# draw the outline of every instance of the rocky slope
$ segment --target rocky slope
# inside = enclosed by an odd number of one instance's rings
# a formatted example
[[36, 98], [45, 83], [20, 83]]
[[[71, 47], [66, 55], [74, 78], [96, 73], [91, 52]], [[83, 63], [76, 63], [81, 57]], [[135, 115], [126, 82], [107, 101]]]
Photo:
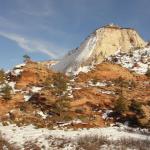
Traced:
[[[143, 40], [135, 30], [130, 28], [124, 28], [114, 25], [108, 25], [98, 29], [89, 36], [80, 46], [80, 47], [75, 49], [71, 51], [65, 56], [55, 65], [52, 68], [56, 71], [58, 71], [66, 73], [72, 73], [77, 74], [81, 68], [79, 67], [87, 66], [91, 65], [94, 63], [99, 63], [103, 61], [106, 58], [111, 55], [113, 55], [119, 51], [123, 52], [127, 52], [131, 51], [136, 48], [140, 48], [145, 47], [147, 43]], [[86, 71], [87, 69], [86, 67], [81, 69]]]
[[[140, 109], [145, 112], [145, 122], [142, 126], [148, 126], [150, 120], [148, 119], [150, 115], [149, 108], [149, 84], [150, 86], [149, 76], [145, 76], [149, 70], [150, 60], [150, 47], [143, 41], [135, 30], [128, 28], [123, 28], [113, 25], [109, 25], [98, 29], [85, 40], [78, 49], [72, 51], [59, 62], [53, 61], [36, 62], [28, 61], [24, 64], [18, 65], [11, 71], [5, 74], [5, 81], [0, 86], [0, 100], [1, 116], [5, 115], [13, 110], [16, 117], [21, 119], [23, 123], [28, 123], [33, 121], [35, 124], [39, 123], [43, 126], [54, 126], [58, 123], [67, 120], [81, 119], [88, 127], [99, 126], [104, 126], [116, 121], [115, 118], [108, 120], [104, 119], [103, 116], [108, 110], [114, 111], [115, 102], [120, 96], [124, 97], [129, 105], [130, 106], [133, 100], [140, 102]], [[3, 91], [5, 84], [11, 87], [11, 98], [5, 104], [5, 99]], [[52, 68], [56, 71], [69, 72], [75, 73], [77, 76], [66, 76], [65, 74], [52, 71], [50, 68]], [[130, 112], [134, 118], [136, 113], [129, 110], [125, 113], [125, 117]], [[78, 127], [86, 126], [80, 123], [79, 123]], [[124, 119], [128, 120], [129, 118]]]
[[[127, 29], [116, 26], [109, 25], [97, 30], [81, 44], [79, 48], [71, 52], [67, 55], [59, 62], [54, 61], [34, 62], [30, 60], [23, 64], [15, 66], [12, 70], [6, 73], [0, 72], [0, 130], [5, 138], [10, 139], [11, 143], [16, 142], [22, 145], [26, 143], [27, 146], [33, 146], [32, 143], [28, 143], [30, 139], [41, 147], [46, 146], [45, 148], [53, 146], [58, 149], [56, 141], [60, 141], [52, 133], [60, 135], [62, 141], [65, 134], [69, 139], [73, 135], [77, 136], [80, 132], [84, 134], [88, 132], [89, 136], [94, 130], [97, 135], [103, 130], [107, 131], [106, 135], [116, 138], [121, 133], [120, 129], [128, 130], [128, 132], [124, 131], [122, 137], [126, 137], [130, 135], [134, 138], [136, 133], [127, 133], [138, 129], [134, 128], [137, 127], [147, 128], [137, 132], [142, 133], [135, 136], [141, 137], [144, 133], [144, 137], [148, 138], [150, 127], [150, 73], [149, 69], [150, 61], [150, 48], [139, 36], [133, 29]], [[119, 127], [99, 128], [97, 127], [120, 126], [120, 122], [133, 128]], [[61, 71], [66, 73], [72, 72], [76, 76], [68, 76], [63, 73], [55, 72], [50, 68], [54, 68], [57, 71]], [[83, 128], [96, 128], [98, 129], [80, 130]], [[78, 131], [63, 131], [70, 129]], [[21, 139], [15, 137], [17, 137], [18, 134]], [[9, 97], [4, 96], [9, 94]]]

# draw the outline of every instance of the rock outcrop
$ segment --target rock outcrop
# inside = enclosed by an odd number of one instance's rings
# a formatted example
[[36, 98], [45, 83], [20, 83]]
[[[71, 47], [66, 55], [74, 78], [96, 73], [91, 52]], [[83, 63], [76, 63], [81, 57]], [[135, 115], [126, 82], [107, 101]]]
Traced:
[[124, 52], [128, 52], [136, 48], [141, 48], [145, 47], [147, 43], [143, 40], [135, 30], [130, 28], [122, 28], [118, 26], [114, 25], [108, 25], [98, 29], [87, 38], [80, 46], [80, 47], [75, 49], [71, 51], [58, 62], [57, 64], [52, 67], [55, 71], [58, 71], [68, 73], [77, 71], [79, 67], [84, 66], [90, 65], [94, 63], [101, 63], [104, 59], [111, 55], [113, 55], [119, 51]]

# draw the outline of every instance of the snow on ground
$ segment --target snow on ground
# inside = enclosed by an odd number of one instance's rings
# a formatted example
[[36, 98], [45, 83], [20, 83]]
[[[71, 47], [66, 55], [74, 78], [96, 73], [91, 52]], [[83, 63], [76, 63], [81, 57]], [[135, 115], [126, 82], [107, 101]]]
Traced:
[[21, 63], [23, 64], [19, 64], [14, 67], [16, 68], [20, 68], [26, 65], [25, 63]]
[[23, 63], [23, 64], [16, 65], [12, 71], [12, 74], [16, 76], [17, 76], [21, 74], [22, 71], [23, 73], [23, 71], [22, 67], [26, 65], [26, 64]]
[[105, 82], [98, 82], [94, 83], [91, 81], [89, 81], [88, 84], [89, 86], [93, 86], [102, 87], [107, 86], [107, 83]]
[[40, 87], [33, 86], [31, 90], [32, 92], [37, 93], [40, 91], [41, 91], [42, 88]]
[[41, 111], [38, 111], [37, 114], [39, 115], [44, 119], [48, 118], [46, 117], [48, 116]]
[[25, 102], [30, 101], [28, 100], [32, 97], [29, 95], [24, 95], [24, 98]]
[[74, 74], [72, 75], [77, 75], [81, 72], [86, 73], [90, 71], [93, 67], [94, 66], [85, 66], [81, 67], [81, 65], [77, 70], [72, 72]]
[[17, 76], [21, 74], [22, 71], [23, 73], [23, 69], [15, 69], [12, 71], [13, 75]]
[[69, 74], [70, 73], [76, 74], [80, 72], [81, 71], [86, 71], [86, 73], [89, 69], [89, 67], [85, 66], [87, 67], [81, 67], [84, 62], [88, 60], [88, 59], [91, 55], [96, 44], [96, 42], [97, 38], [96, 38], [95, 34], [91, 34], [80, 46], [79, 48], [73, 50], [63, 57], [57, 64], [52, 66], [52, 70], [53, 69], [56, 71], [65, 72]]
[[106, 90], [100, 90], [100, 89], [96, 92], [100, 93], [110, 95], [110, 94], [115, 95], [115, 92]]
[[[10, 143], [16, 143], [16, 145], [21, 146], [27, 141], [33, 141], [31, 142], [37, 141], [37, 144], [42, 147], [44, 145], [46, 150], [50, 149], [51, 145], [52, 147], [51, 143], [48, 142], [48, 137], [51, 137], [51, 139], [55, 139], [56, 140], [52, 142], [57, 142], [56, 139], [57, 138], [67, 139], [75, 141], [80, 137], [87, 136], [85, 135], [92, 136], [96, 135], [101, 136], [106, 136], [111, 140], [117, 140], [121, 138], [127, 138], [142, 139], [140, 140], [148, 139], [150, 142], [150, 137], [147, 135], [141, 134], [137, 132], [128, 132], [124, 130], [124, 126], [120, 127], [116, 127], [98, 128], [84, 129], [74, 130], [70, 129], [66, 130], [62, 130], [58, 129], [54, 130], [49, 130], [45, 128], [37, 128], [32, 125], [30, 125], [22, 127], [17, 127], [16, 125], [12, 125], [4, 126], [1, 124], [0, 125], [0, 131], [2, 135], [2, 137], [6, 138]], [[70, 148], [66, 147], [67, 150], [73, 150], [73, 147], [69, 145]]]
[[71, 84], [68, 83], [67, 86], [67, 94], [69, 98], [73, 98], [73, 89], [71, 85]]
[[112, 110], [106, 110], [106, 111], [102, 116], [103, 119], [105, 119], [109, 118], [109, 114], [113, 112]]
[[126, 68], [127, 68], [132, 71], [134, 71], [139, 74], [145, 74], [150, 66], [150, 47], [146, 47], [148, 48], [138, 49], [133, 51], [127, 54], [128, 53], [122, 53], [120, 52], [112, 56], [108, 57], [108, 60], [113, 61], [113, 62], [121, 65]]

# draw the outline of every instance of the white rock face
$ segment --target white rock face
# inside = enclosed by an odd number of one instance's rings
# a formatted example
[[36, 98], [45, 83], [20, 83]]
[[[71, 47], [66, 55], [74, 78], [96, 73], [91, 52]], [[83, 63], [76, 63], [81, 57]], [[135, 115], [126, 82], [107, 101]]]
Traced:
[[82, 71], [82, 72], [87, 71], [88, 70], [82, 67], [86, 66], [86, 68], [90, 68], [94, 63], [100, 63], [106, 58], [114, 54], [118, 51], [125, 52], [129, 52], [131, 49], [139, 47], [140, 48], [145, 47], [147, 43], [141, 38], [135, 30], [128, 28], [122, 28], [117, 26], [111, 25], [109, 25], [98, 29], [93, 33], [82, 43], [81, 43], [80, 47], [75, 49], [71, 51], [66, 55], [56, 64], [51, 67], [56, 71], [67, 73], [76, 74]]
[[94, 48], [95, 48], [96, 42], [96, 36], [95, 34], [91, 34], [81, 45], [80, 47], [71, 51], [60, 60], [56, 65], [52, 66], [52, 68], [56, 71], [64, 72], [68, 73], [73, 71], [78, 72], [78, 68], [82, 69], [81, 68], [81, 64], [87, 60], [91, 55]]

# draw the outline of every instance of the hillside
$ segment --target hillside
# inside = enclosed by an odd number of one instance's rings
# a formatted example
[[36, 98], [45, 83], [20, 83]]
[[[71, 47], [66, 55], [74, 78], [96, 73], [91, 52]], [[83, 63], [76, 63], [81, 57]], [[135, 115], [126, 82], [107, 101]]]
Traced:
[[[80, 47], [70, 52], [60, 61], [51, 61], [35, 62], [31, 60], [27, 60], [22, 64], [16, 66], [11, 70], [7, 72], [0, 70], [0, 129], [4, 145], [15, 146], [10, 148], [15, 150], [16, 146], [20, 149], [40, 149], [65, 150], [65, 148], [71, 150], [76, 150], [81, 148], [86, 150], [84, 138], [90, 141], [94, 138], [93, 142], [96, 146], [95, 140], [99, 143], [98, 146], [105, 149], [122, 149], [121, 145], [127, 145], [123, 148], [136, 149], [140, 146], [144, 147], [144, 150], [148, 150], [149, 145], [150, 125], [150, 47], [138, 34], [134, 29], [127, 28], [123, 28], [113, 25], [109, 25], [98, 29], [83, 42]], [[133, 144], [128, 144], [130, 140]], [[83, 136], [91, 136], [90, 138]], [[128, 139], [129, 136], [132, 140]]]

